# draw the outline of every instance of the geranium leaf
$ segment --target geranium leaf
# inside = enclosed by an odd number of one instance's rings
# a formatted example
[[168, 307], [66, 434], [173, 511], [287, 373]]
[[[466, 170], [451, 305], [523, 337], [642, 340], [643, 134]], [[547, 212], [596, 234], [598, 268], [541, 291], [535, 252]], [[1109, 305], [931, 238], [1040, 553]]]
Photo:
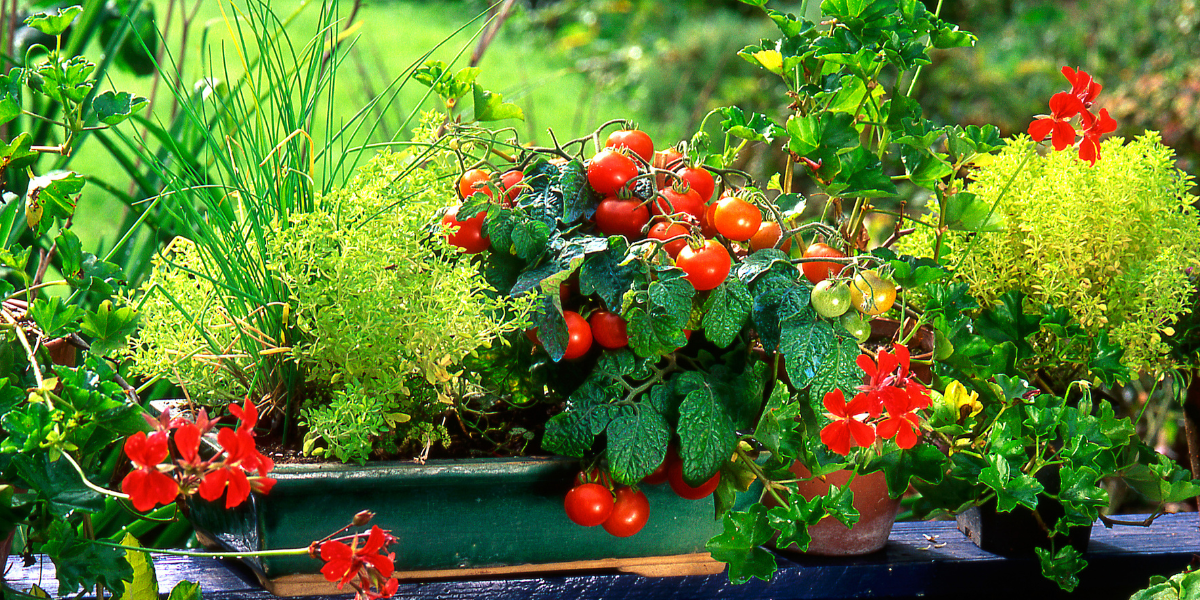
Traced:
[[65, 304], [61, 297], [53, 297], [48, 299], [39, 297], [30, 305], [28, 313], [42, 331], [47, 338], [55, 338], [79, 331], [79, 321], [84, 312], [77, 306]]
[[979, 481], [996, 492], [997, 510], [1001, 512], [1010, 512], [1019, 504], [1031, 509], [1035, 509], [1038, 503], [1038, 496], [1044, 489], [1041, 483], [1031, 476], [1020, 471], [1013, 469], [1005, 458], [998, 456], [988, 456], [989, 466], [980, 473]]
[[125, 582], [132, 582], [134, 574], [121, 549], [103, 546], [77, 536], [73, 526], [62, 520], [56, 520], [50, 525], [43, 551], [53, 559], [59, 584], [59, 594], [70, 594], [81, 588], [93, 587], [98, 583], [109, 589], [123, 589]]
[[[122, 592], [117, 596], [117, 600], [158, 600], [158, 584], [154, 566], [146, 552], [126, 549], [125, 557], [133, 572], [132, 580], [124, 585]], [[138, 540], [132, 534], [127, 532], [121, 541], [121, 545], [133, 547], [140, 547]]]
[[479, 84], [473, 84], [474, 115], [475, 121], [495, 121], [509, 119], [525, 120], [523, 112], [517, 105], [504, 102], [502, 95], [483, 89]]
[[1039, 547], [1035, 548], [1041, 564], [1043, 576], [1055, 582], [1065, 591], [1070, 593], [1078, 586], [1079, 582], [1077, 575], [1088, 565], [1087, 561], [1082, 558], [1082, 554], [1072, 546], [1066, 544], [1055, 553], [1047, 549]]
[[125, 339], [137, 329], [137, 313], [133, 308], [124, 306], [115, 308], [110, 300], [105, 300], [92, 312], [86, 313], [83, 318], [82, 328], [83, 332], [92, 337], [91, 346], [91, 351], [105, 356], [125, 346]]
[[77, 16], [83, 12], [82, 6], [77, 5], [57, 9], [54, 13], [48, 12], [31, 15], [25, 19], [25, 24], [49, 36], [57, 36], [65, 32]]

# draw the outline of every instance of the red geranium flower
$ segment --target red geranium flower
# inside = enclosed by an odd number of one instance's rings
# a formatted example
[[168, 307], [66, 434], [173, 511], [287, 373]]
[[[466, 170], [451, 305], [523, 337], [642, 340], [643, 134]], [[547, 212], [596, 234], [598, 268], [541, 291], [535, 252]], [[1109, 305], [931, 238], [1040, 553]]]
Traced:
[[322, 543], [320, 549], [320, 556], [326, 563], [320, 571], [329, 582], [336, 582], [339, 590], [365, 568], [369, 569], [372, 575], [381, 578], [391, 578], [394, 570], [394, 553], [384, 554], [380, 551], [387, 545], [394, 541], [393, 537], [377, 526], [373, 526], [365, 543], [359, 548], [359, 535], [355, 535], [350, 545], [335, 540]]
[[1102, 85], [1096, 83], [1089, 74], [1081, 70], [1077, 71], [1068, 66], [1064, 66], [1061, 71], [1072, 85], [1071, 94], [1079, 98], [1082, 104], [1084, 109], [1090, 109], [1096, 97], [1102, 89]]
[[1028, 132], [1034, 141], [1040, 142], [1052, 133], [1052, 142], [1056, 151], [1060, 151], [1073, 144], [1077, 135], [1069, 120], [1084, 111], [1084, 106], [1079, 97], [1069, 92], [1060, 92], [1051, 97], [1050, 103], [1051, 115], [1035, 119], [1029, 127]]
[[1083, 136], [1079, 149], [1079, 158], [1089, 162], [1092, 166], [1100, 159], [1100, 151], [1099, 136], [1116, 130], [1116, 121], [1110, 117], [1107, 109], [1101, 109], [1099, 117], [1094, 116], [1089, 112], [1082, 113], [1081, 124]]
[[917, 410], [912, 401], [913, 397], [907, 394], [891, 397], [885, 400], [888, 416], [878, 424], [877, 429], [879, 436], [884, 439], [890, 439], [895, 438], [898, 446], [902, 449], [909, 449], [915, 446], [919, 436], [920, 425], [918, 418], [913, 411]]
[[864, 447], [868, 446], [875, 441], [876, 436], [874, 428], [857, 418], [869, 413], [867, 408], [868, 398], [866, 394], [859, 394], [847, 405], [841, 389], [835, 389], [824, 396], [823, 403], [833, 421], [820, 430], [820, 439], [830, 450], [844, 456], [849, 454], [852, 439], [856, 446]]
[[173, 478], [158, 470], [158, 465], [169, 455], [166, 432], [157, 431], [148, 436], [143, 432], [138, 432], [128, 438], [124, 446], [124, 451], [135, 467], [122, 481], [122, 491], [128, 495], [135, 509], [141, 511], [147, 511], [160, 504], [166, 505], [174, 501], [178, 494], [178, 486]]

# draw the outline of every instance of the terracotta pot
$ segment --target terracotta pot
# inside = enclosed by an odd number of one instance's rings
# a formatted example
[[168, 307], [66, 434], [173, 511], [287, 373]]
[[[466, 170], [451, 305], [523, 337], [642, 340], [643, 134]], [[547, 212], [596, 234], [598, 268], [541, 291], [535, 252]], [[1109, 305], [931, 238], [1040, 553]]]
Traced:
[[[808, 532], [812, 539], [808, 549], [804, 554], [830, 556], [843, 556], [868, 554], [882, 549], [886, 544], [900, 507], [900, 500], [890, 498], [884, 473], [879, 471], [868, 474], [856, 476], [849, 486], [854, 494], [854, 507], [860, 512], [860, 518], [853, 528], [847, 528], [838, 520], [828, 516], [809, 528]], [[852, 471], [842, 470], [799, 484], [799, 493], [809, 500], [819, 495], [826, 495], [831, 486], [844, 486], [850, 479]], [[796, 461], [790, 470], [800, 478], [807, 478], [812, 476], [805, 466]], [[795, 545], [778, 550], [798, 552]], [[764, 498], [764, 503], [770, 505], [774, 504], [769, 495]]]

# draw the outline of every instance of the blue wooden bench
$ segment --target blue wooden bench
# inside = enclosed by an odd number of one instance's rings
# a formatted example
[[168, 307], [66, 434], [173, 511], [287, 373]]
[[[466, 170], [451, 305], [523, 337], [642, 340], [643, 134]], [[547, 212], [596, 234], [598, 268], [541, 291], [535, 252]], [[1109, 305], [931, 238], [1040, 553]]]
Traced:
[[[605, 572], [498, 579], [479, 579], [400, 584], [397, 599], [484, 599], [587, 600], [603, 598], [680, 600], [693, 598], [764, 599], [914, 598], [1039, 600], [1052, 598], [1097, 599], [1127, 599], [1133, 592], [1146, 586], [1151, 575], [1171, 575], [1200, 559], [1200, 519], [1195, 512], [1161, 516], [1150, 528], [1095, 525], [1081, 584], [1075, 594], [1064, 594], [1042, 576], [1034, 559], [1005, 559], [978, 549], [950, 522], [897, 523], [886, 548], [877, 554], [852, 558], [777, 557], [781, 568], [772, 582], [752, 581], [743, 585], [731, 585], [724, 574], [704, 576], [657, 577]], [[240, 564], [222, 559], [160, 556], [155, 561], [162, 597], [181, 579], [200, 583], [205, 600], [267, 600], [272, 598]], [[21, 592], [36, 584], [55, 596], [58, 589], [52, 564], [43, 560], [24, 568], [19, 557], [11, 557], [8, 564], [7, 583]]]

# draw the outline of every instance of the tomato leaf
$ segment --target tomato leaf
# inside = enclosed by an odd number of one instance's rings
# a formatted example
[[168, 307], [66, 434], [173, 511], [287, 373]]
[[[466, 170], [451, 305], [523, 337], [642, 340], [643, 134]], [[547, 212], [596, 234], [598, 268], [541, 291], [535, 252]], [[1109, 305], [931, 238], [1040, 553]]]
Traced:
[[556, 184], [563, 198], [562, 204], [563, 208], [561, 219], [563, 223], [570, 224], [582, 219], [590, 218], [595, 214], [596, 203], [592, 201], [591, 196], [588, 192], [586, 170], [582, 162], [576, 159], [559, 166], [559, 173]]
[[584, 410], [568, 410], [553, 416], [546, 422], [542, 445], [547, 451], [566, 456], [583, 457], [590, 451], [595, 439], [591, 429], [588, 411]]
[[608, 310], [615, 312], [621, 312], [624, 297], [633, 287], [645, 280], [645, 274], [642, 270], [642, 263], [638, 261], [625, 262], [623, 258], [628, 251], [628, 241], [622, 236], [614, 236], [606, 239], [608, 251], [589, 255], [585, 260], [580, 272], [580, 292], [585, 295], [598, 295]]
[[836, 345], [836, 339], [831, 325], [824, 320], [810, 321], [798, 320], [784, 322], [781, 331], [779, 352], [784, 355], [787, 372], [793, 386], [799, 389], [809, 386], [815, 379], [823, 364]]
[[638, 402], [632, 405], [622, 406], [619, 412], [607, 426], [607, 444], [606, 455], [611, 474], [618, 483], [632, 485], [653, 472], [663, 462], [671, 435], [667, 421], [648, 402]]
[[753, 308], [753, 299], [746, 285], [739, 278], [730, 278], [710, 293], [704, 305], [702, 323], [706, 338], [720, 348], [726, 348], [732, 343], [747, 321]]
[[784, 323], [794, 325], [812, 321], [814, 313], [810, 308], [811, 293], [807, 287], [788, 280], [785, 286], [754, 286], [755, 296], [752, 316], [760, 341], [767, 352], [775, 352], [781, 347]]
[[709, 479], [725, 463], [729, 461], [737, 442], [733, 424], [724, 407], [711, 389], [703, 388], [688, 393], [679, 407], [679, 422], [676, 429], [680, 439], [679, 454], [683, 464], [683, 479], [690, 485], [697, 486]]
[[855, 339], [836, 336], [828, 354], [821, 363], [810, 383], [809, 397], [819, 403], [826, 394], [840, 388], [845, 398], [852, 398], [858, 393], [857, 388], [863, 381], [863, 372], [858, 366], [856, 362], [860, 352]]
[[501, 94], [483, 89], [479, 84], [473, 84], [474, 116], [475, 121], [495, 121], [507, 119], [515, 119], [523, 121], [524, 117], [523, 111], [516, 104], [504, 102]]
[[761, 504], [756, 504], [746, 511], [731, 511], [723, 517], [723, 532], [708, 541], [705, 546], [714, 559], [729, 564], [728, 575], [731, 582], [741, 584], [754, 577], [768, 582], [777, 568], [774, 555], [761, 547], [774, 534], [766, 518], [767, 508]]
[[789, 273], [794, 276], [798, 275], [798, 271], [792, 264], [786, 254], [777, 249], [769, 248], [756, 251], [745, 258], [736, 266], [734, 273], [738, 279], [748, 286], [752, 285], [759, 277], [770, 271]]
[[531, 261], [541, 255], [545, 250], [550, 234], [550, 229], [544, 222], [530, 220], [515, 224], [511, 236], [513, 249], [516, 256], [527, 261]]
[[841, 155], [841, 168], [830, 187], [839, 186], [841, 195], [848, 197], [879, 197], [896, 195], [897, 189], [891, 179], [883, 170], [881, 161], [876, 154], [860, 146]]
[[683, 271], [676, 267], [659, 267], [655, 269], [656, 279], [650, 282], [646, 290], [634, 290], [627, 293], [623, 299], [621, 313], [626, 318], [629, 335], [629, 347], [642, 356], [662, 355], [672, 352], [686, 344], [687, 340], [682, 331], [689, 321], [695, 288], [685, 279]]

